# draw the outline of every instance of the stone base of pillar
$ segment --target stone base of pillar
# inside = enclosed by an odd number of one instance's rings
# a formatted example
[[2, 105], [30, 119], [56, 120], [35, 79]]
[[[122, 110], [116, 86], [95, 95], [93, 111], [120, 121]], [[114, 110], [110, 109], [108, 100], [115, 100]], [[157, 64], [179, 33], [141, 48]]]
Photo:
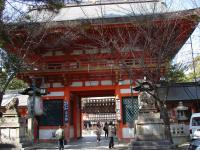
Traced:
[[21, 118], [17, 115], [18, 114], [10, 111], [6, 111], [8, 112], [4, 113], [2, 118], [0, 118], [0, 143], [3, 144], [13, 145], [13, 147], [19, 148], [19, 149], [23, 147], [31, 144], [31, 142], [29, 138], [28, 137], [27, 125], [26, 120], [25, 118]]
[[160, 113], [150, 112], [148, 113], [139, 113], [138, 119], [135, 122], [135, 139], [130, 142], [129, 146], [129, 150], [142, 150], [147, 149], [164, 150], [168, 150], [174, 147], [170, 142], [171, 141], [165, 140], [164, 127], [164, 123], [162, 119], [160, 119]]

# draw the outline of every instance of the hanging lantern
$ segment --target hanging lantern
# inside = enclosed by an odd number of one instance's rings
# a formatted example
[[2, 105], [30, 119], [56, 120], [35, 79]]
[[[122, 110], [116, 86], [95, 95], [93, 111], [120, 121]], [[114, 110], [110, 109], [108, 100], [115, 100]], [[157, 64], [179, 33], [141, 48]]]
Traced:
[[35, 115], [37, 116], [41, 116], [43, 113], [43, 101], [40, 96], [36, 96], [35, 98], [34, 111]]
[[34, 105], [34, 115], [37, 116], [41, 116], [43, 113], [43, 101], [42, 101], [40, 96], [35, 96], [35, 100], [33, 105], [33, 96], [29, 96], [28, 101], [28, 115], [31, 116], [33, 115], [33, 110], [32, 109]]

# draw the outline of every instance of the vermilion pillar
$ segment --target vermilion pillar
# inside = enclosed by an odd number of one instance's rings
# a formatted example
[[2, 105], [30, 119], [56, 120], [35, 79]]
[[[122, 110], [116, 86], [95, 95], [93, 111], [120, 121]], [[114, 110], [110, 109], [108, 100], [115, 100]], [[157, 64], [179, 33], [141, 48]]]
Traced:
[[74, 101], [73, 104], [73, 118], [74, 132], [74, 140], [77, 140], [77, 110], [78, 112], [77, 105], [78, 105], [77, 102], [78, 98], [76, 97], [72, 100]]
[[123, 126], [122, 117], [122, 98], [120, 92], [120, 87], [121, 86], [117, 85], [115, 87], [115, 96], [119, 96], [118, 97], [120, 100], [120, 104], [121, 110], [120, 108], [121, 112], [120, 111], [121, 115], [121, 120], [117, 120], [117, 131], [118, 139], [121, 140], [122, 138], [122, 130]]
[[[65, 104], [65, 101], [68, 106], [67, 112], [66, 113], [64, 109], [64, 122], [63, 127], [64, 125], [65, 140], [69, 142], [70, 134], [70, 122], [69, 121], [70, 117], [69, 119], [70, 115], [69, 117], [70, 109], [69, 111], [70, 105], [70, 92], [68, 87], [65, 87], [64, 94], [64, 102]], [[66, 121], [66, 115], [68, 115], [68, 121]]]

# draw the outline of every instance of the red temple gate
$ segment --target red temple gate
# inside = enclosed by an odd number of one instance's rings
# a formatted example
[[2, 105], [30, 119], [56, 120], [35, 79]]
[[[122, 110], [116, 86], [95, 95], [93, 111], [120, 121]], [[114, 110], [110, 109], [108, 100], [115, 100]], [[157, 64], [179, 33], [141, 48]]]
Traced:
[[[65, 131], [65, 136], [67, 140], [72, 139], [76, 139], [81, 136], [81, 98], [86, 97], [114, 96], [119, 98], [118, 111], [119, 118], [117, 122], [117, 126], [118, 130], [117, 134], [119, 139], [128, 138], [127, 133], [129, 117], [125, 118], [125, 109], [133, 110], [132, 115], [136, 114], [137, 108], [137, 92], [132, 91], [130, 87], [135, 86], [140, 79], [141, 81], [146, 74], [151, 75], [156, 82], [165, 72], [167, 62], [172, 59], [193, 31], [197, 23], [197, 18], [195, 18], [192, 11], [184, 12], [164, 14], [156, 17], [156, 19], [152, 19], [149, 15], [144, 16], [132, 17], [104, 18], [104, 21], [98, 19], [94, 19], [88, 23], [83, 20], [51, 22], [48, 25], [44, 23], [36, 24], [37, 29], [32, 29], [33, 24], [18, 25], [9, 35], [12, 39], [12, 44], [8, 44], [4, 47], [13, 52], [24, 54], [28, 49], [28, 54], [26, 58], [28, 63], [33, 64], [33, 70], [29, 70], [18, 74], [18, 77], [31, 84], [31, 79], [36, 78], [36, 86], [40, 87], [43, 78], [47, 89], [48, 88], [49, 94], [43, 97], [44, 105], [46, 109], [46, 117], [41, 117], [37, 120], [39, 125], [37, 129], [39, 134], [36, 138], [43, 141], [55, 140], [52, 133], [57, 129], [59, 124], [62, 124]], [[157, 56], [157, 52], [160, 47], [163, 51], [161, 43], [156, 43], [163, 38], [167, 40], [169, 36], [173, 36], [173, 40], [169, 40], [170, 44], [170, 49], [166, 55], [166, 60], [160, 60]], [[159, 76], [156, 71], [158, 63], [160, 63]], [[32, 40], [26, 43], [26, 39], [31, 35]], [[148, 38], [145, 33], [149, 33]], [[147, 41], [149, 37], [152, 41]], [[144, 66], [149, 69], [144, 70]], [[72, 22], [76, 25], [71, 25]]]

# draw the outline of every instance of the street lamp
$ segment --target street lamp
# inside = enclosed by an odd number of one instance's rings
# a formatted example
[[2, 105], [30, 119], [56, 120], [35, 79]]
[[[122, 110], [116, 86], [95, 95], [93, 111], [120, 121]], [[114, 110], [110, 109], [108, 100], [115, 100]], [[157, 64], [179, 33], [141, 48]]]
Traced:
[[[37, 116], [42, 115], [43, 111], [43, 105], [41, 100], [41, 96], [47, 94], [47, 89], [43, 87], [44, 82], [43, 81], [42, 86], [41, 88], [37, 88], [35, 84], [35, 79], [37, 78], [32, 78], [32, 83], [31, 87], [25, 89], [24, 91], [20, 92], [19, 93], [23, 95], [29, 95], [28, 102], [30, 104], [28, 108], [28, 114], [31, 119], [32, 119], [31, 122], [32, 139], [32, 142], [34, 142], [34, 117]], [[37, 106], [36, 104], [37, 101]], [[39, 106], [41, 107], [38, 107]], [[39, 108], [36, 108], [37, 107]]]

